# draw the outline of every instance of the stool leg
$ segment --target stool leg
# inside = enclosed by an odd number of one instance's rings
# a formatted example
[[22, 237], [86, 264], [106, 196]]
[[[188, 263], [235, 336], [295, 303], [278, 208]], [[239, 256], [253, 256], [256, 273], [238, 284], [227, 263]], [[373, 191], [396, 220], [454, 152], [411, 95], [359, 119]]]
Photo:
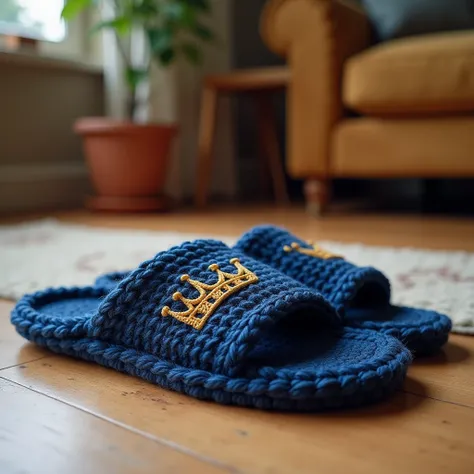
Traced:
[[277, 125], [275, 113], [271, 103], [270, 97], [266, 94], [259, 94], [255, 96], [258, 116], [258, 130], [259, 140], [270, 170], [276, 201], [280, 204], [286, 204], [290, 202], [286, 186], [286, 180], [283, 165], [281, 158], [277, 132]]
[[213, 150], [215, 138], [216, 125], [217, 103], [218, 98], [216, 89], [209, 87], [205, 87], [202, 92], [201, 105], [200, 122], [197, 164], [197, 179], [195, 193], [195, 205], [198, 207], [203, 207], [207, 204], [209, 191], [209, 187], [212, 170], [212, 166]]
[[263, 197], [271, 196], [273, 193], [273, 186], [269, 171], [269, 165], [267, 157], [267, 153], [264, 141], [262, 138], [263, 135], [258, 128], [257, 131], [258, 153], [259, 176], [260, 186], [260, 195]]

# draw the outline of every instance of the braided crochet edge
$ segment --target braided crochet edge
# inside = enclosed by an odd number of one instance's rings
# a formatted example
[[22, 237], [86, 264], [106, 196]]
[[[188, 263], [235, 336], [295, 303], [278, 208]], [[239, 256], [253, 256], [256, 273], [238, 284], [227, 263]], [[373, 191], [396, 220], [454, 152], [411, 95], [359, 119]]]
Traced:
[[447, 317], [433, 311], [433, 321], [428, 324], [418, 324], [408, 325], [405, 323], [388, 322], [366, 321], [359, 323], [346, 323], [347, 326], [357, 329], [366, 329], [373, 330], [398, 339], [416, 356], [428, 355], [433, 353], [440, 349], [448, 340], [452, 325], [451, 320]]
[[[220, 403], [268, 409], [299, 411], [314, 411], [332, 408], [354, 406], [379, 400], [399, 387], [404, 378], [411, 359], [409, 352], [401, 345], [398, 350], [368, 362], [360, 363], [335, 373], [329, 369], [316, 374], [308, 371], [293, 372], [286, 369], [268, 370], [257, 378], [251, 379], [236, 376], [232, 377], [199, 369], [191, 369], [160, 359], [156, 356], [127, 347], [91, 338], [89, 330], [89, 319], [86, 315], [62, 321], [58, 325], [58, 320], [40, 312], [36, 308], [61, 295], [91, 296], [91, 292], [98, 297], [104, 296], [105, 289], [93, 287], [78, 287], [42, 291], [23, 297], [13, 311], [11, 319], [20, 335], [57, 353], [65, 354], [102, 365], [143, 379], [169, 389], [187, 394], [199, 399], [210, 400]], [[349, 338], [370, 340], [377, 336], [373, 331], [346, 329]]]
[[259, 378], [255, 379], [233, 378], [201, 370], [189, 369], [159, 360], [157, 357], [128, 348], [89, 339], [75, 340], [60, 340], [35, 337], [32, 341], [57, 353], [69, 355], [126, 373], [171, 390], [189, 395], [202, 400], [209, 400], [228, 405], [235, 405], [270, 410], [301, 411], [316, 411], [334, 408], [358, 406], [380, 400], [400, 387], [405, 377], [410, 358], [403, 351], [399, 353], [390, 361], [374, 370], [350, 376], [332, 377], [314, 380], [280, 378], [270, 379]]
[[352, 407], [380, 400], [400, 387], [405, 377], [411, 358], [403, 348], [391, 358], [383, 363], [355, 374], [345, 374], [337, 376], [328, 372], [323, 376], [310, 378], [305, 374], [291, 378], [284, 371], [269, 378], [248, 379], [244, 378], [234, 378], [197, 369], [189, 369], [161, 360], [155, 356], [132, 349], [92, 339], [66, 339], [46, 338], [36, 332], [35, 336], [16, 327], [22, 336], [59, 354], [64, 354], [102, 365], [143, 379], [167, 389], [187, 394], [202, 400], [210, 400], [223, 404], [229, 404], [269, 410], [304, 411], [316, 411], [344, 407]]

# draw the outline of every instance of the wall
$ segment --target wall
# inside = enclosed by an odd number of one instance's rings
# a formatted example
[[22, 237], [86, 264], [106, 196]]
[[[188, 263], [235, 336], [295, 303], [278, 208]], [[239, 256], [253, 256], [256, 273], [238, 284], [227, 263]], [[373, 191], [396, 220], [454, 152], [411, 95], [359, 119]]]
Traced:
[[[180, 131], [180, 138], [177, 149], [179, 165], [175, 166], [171, 175], [171, 188], [179, 175], [182, 194], [183, 198], [188, 198], [193, 194], [195, 183], [201, 88], [203, 77], [207, 74], [226, 72], [232, 68], [232, 52], [233, 48], [232, 27], [232, 6], [241, 0], [212, 0], [213, 14], [209, 21], [209, 25], [215, 33], [217, 38], [217, 43], [205, 47], [205, 60], [202, 68], [195, 68], [188, 64], [180, 63], [176, 71], [177, 83], [176, 97]], [[229, 98], [221, 98], [219, 104], [217, 127], [217, 134], [214, 152], [215, 163], [211, 185], [211, 191], [212, 195], [230, 199], [236, 194], [237, 185], [234, 130], [232, 103]]]
[[104, 109], [102, 73], [96, 68], [72, 62], [8, 53], [0, 53], [0, 101], [2, 108], [0, 115], [0, 212], [79, 206], [89, 186], [79, 138], [74, 135], [71, 127], [76, 118], [86, 115], [102, 115]]
[[89, 31], [93, 24], [100, 20], [100, 13], [87, 10], [80, 14], [73, 20], [67, 23], [66, 37], [63, 41], [56, 43], [44, 41], [39, 43], [39, 52], [41, 56], [48, 57], [52, 57], [77, 61], [98, 66], [102, 66], [102, 40], [100, 34], [89, 35]]
[[[232, 58], [233, 66], [237, 69], [283, 65], [285, 60], [271, 52], [265, 45], [260, 36], [259, 30], [260, 14], [267, 0], [238, 0], [233, 3], [232, 10], [232, 25], [233, 47]], [[242, 197], [249, 196], [255, 197], [256, 193], [261, 193], [259, 177], [259, 162], [256, 132], [256, 123], [255, 110], [250, 99], [241, 95], [236, 102], [237, 138], [236, 142], [238, 155], [237, 162], [239, 181], [239, 190]], [[274, 95], [273, 101], [277, 113], [281, 152], [284, 156], [285, 146], [285, 93], [281, 92]]]

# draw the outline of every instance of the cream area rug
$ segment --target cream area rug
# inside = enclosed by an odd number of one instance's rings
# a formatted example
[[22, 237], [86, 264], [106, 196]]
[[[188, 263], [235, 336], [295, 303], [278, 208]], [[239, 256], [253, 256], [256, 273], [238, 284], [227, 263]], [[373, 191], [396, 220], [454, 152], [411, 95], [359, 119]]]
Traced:
[[[230, 245], [237, 239], [213, 235], [186, 234], [182, 233], [108, 229], [63, 224], [53, 220], [44, 220], [13, 226], [0, 226], [0, 297], [17, 299], [24, 294], [51, 286], [90, 285], [99, 274], [106, 272], [130, 269], [159, 252], [184, 241], [199, 238], [211, 238], [223, 240]], [[359, 265], [373, 265], [385, 272], [392, 284], [393, 300], [395, 304], [435, 309], [452, 317], [455, 332], [474, 335], [474, 253], [424, 250], [368, 246], [356, 243], [318, 242], [322, 246], [335, 253], [344, 255], [346, 259]]]

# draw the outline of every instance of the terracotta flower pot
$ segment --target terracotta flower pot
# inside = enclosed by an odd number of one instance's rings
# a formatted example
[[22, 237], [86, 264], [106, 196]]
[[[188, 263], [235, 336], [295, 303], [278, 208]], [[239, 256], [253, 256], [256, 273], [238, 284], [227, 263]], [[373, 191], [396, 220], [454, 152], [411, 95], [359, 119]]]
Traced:
[[170, 149], [176, 130], [176, 126], [153, 124], [140, 125], [127, 122], [120, 122], [105, 118], [84, 118], [78, 120], [74, 126], [75, 132], [83, 137], [84, 150], [92, 181], [97, 195], [88, 199], [87, 203], [90, 208], [104, 210], [133, 211], [162, 210], [166, 209], [166, 200], [162, 193], [167, 174]]

